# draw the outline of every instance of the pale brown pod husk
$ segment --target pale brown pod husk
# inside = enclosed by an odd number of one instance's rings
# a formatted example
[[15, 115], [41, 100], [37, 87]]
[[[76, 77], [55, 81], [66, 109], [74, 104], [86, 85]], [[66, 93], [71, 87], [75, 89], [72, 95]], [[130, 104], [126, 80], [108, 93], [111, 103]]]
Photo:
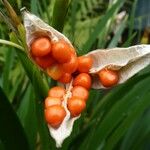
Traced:
[[63, 141], [71, 134], [73, 127], [74, 121], [80, 117], [80, 115], [76, 117], [71, 117], [71, 115], [67, 107], [67, 101], [70, 97], [71, 99], [72, 94], [71, 91], [73, 87], [72, 86], [72, 82], [71, 82], [68, 84], [64, 85], [66, 89], [67, 92], [66, 93], [64, 97], [63, 96], [63, 101], [62, 105], [64, 108], [66, 112], [66, 115], [63, 121], [59, 127], [58, 128], [54, 128], [49, 125], [48, 126], [51, 136], [55, 139], [56, 143], [56, 147], [58, 148], [62, 146]]
[[106, 50], [102, 49], [104, 50], [97, 49], [99, 50], [95, 50], [87, 54], [87, 55], [92, 57], [93, 59], [93, 65], [89, 72], [89, 73], [93, 75], [93, 77], [92, 88], [97, 89], [101, 89], [105, 88], [99, 81], [97, 73], [102, 69], [104, 68], [108, 68], [114, 70], [118, 70], [119, 76], [119, 80], [118, 84], [124, 83], [127, 80], [144, 68], [150, 64], [150, 45], [138, 45], [134, 46], [126, 48], [115, 48]]
[[[50, 26], [42, 20], [33, 14], [32, 14], [25, 9], [27, 8], [22, 8], [21, 10], [22, 12], [24, 25], [26, 33], [26, 42], [28, 49], [28, 51], [27, 52], [30, 59], [33, 60], [33, 58], [32, 58], [30, 50], [31, 50], [31, 44], [35, 39], [39, 37], [44, 36], [49, 38], [51, 42], [56, 42], [60, 40], [63, 40], [64, 41], [74, 49], [73, 45], [71, 43], [68, 39], [67, 37], [66, 37], [61, 33], [56, 30], [52, 27]], [[44, 69], [39, 66], [38, 66], [41, 70], [45, 71]]]
[[67, 37], [66, 37], [62, 34], [56, 30], [52, 27], [50, 26], [42, 20], [33, 14], [29, 13], [25, 8], [21, 10], [23, 15], [24, 26], [26, 31], [26, 41], [30, 51], [30, 45], [32, 41], [33, 40], [38, 37], [42, 35], [44, 36], [48, 36], [52, 41], [57, 41], [61, 39], [65, 40], [71, 47], [73, 47], [71, 43], [68, 39]]

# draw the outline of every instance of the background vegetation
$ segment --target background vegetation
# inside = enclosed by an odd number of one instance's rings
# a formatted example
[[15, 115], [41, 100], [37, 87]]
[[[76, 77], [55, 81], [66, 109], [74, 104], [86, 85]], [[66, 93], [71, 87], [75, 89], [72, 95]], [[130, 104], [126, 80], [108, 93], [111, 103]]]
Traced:
[[[42, 19], [67, 36], [76, 48], [78, 55], [82, 55], [92, 50], [99, 48], [109, 48], [118, 46], [122, 47], [126, 47], [137, 44], [144, 43], [148, 44], [150, 32], [149, 30], [150, 24], [147, 20], [150, 20], [149, 4], [149, 0], [73, 0], [28, 0], [24, 1], [18, 0], [9, 0], [17, 14], [21, 17], [20, 9], [24, 6], [33, 13], [42, 18]], [[125, 83], [110, 90], [91, 90], [86, 110], [82, 115], [75, 123], [73, 131], [70, 137], [66, 139], [61, 149], [64, 150], [68, 149], [75, 150], [81, 149], [88, 150], [113, 150], [150, 150], [150, 73], [150, 67], [147, 67]], [[0, 47], [0, 150], [26, 150], [30, 149], [45, 150], [56, 149], [54, 140], [50, 136], [45, 122], [43, 118], [43, 101], [48, 89], [55, 83], [46, 77], [46, 75], [40, 72], [38, 68], [27, 58], [26, 54], [15, 48], [1, 44]], [[4, 22], [3, 15], [7, 14], [2, 2], [0, 4], [0, 39], [9, 40], [11, 30]], [[121, 20], [119, 15], [123, 10], [126, 14]], [[20, 33], [23, 35], [23, 29]]]

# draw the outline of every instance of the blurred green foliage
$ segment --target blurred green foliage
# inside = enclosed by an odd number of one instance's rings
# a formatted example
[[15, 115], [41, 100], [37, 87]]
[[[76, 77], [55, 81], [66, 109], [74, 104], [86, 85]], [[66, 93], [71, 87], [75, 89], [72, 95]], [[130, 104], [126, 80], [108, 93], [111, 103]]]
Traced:
[[[87, 105], [87, 109], [75, 123], [73, 131], [70, 137], [66, 139], [61, 149], [64, 150], [68, 149], [101, 150], [110, 150], [114, 149], [121, 150], [150, 150], [150, 99], [150, 72], [150, 68], [147, 67], [135, 76], [125, 83], [110, 90], [91, 90]], [[50, 88], [52, 81], [45, 76], [27, 57], [25, 53], [9, 46], [0, 44], [0, 129], [0, 150], [21, 150], [19, 149], [43, 150], [56, 149], [54, 140], [50, 136], [45, 122], [43, 116], [43, 101], [49, 86]], [[30, 11], [40, 17], [46, 22], [63, 32], [70, 40], [76, 48], [78, 55], [82, 55], [92, 50], [99, 48], [109, 48], [119, 46], [128, 46], [140, 43], [144, 29], [140, 27], [137, 31], [134, 28], [135, 12], [138, 4], [138, 0], [109, 0], [39, 0], [25, 0], [9, 0], [12, 6], [22, 20], [20, 10], [24, 5]], [[0, 38], [2, 39], [9, 40], [10, 34], [7, 33], [11, 31], [9, 24], [5, 24], [2, 17], [0, 17]], [[0, 13], [7, 14], [6, 10], [1, 2], [0, 5]], [[122, 11], [126, 11], [126, 16], [120, 19], [118, 14], [121, 14]], [[139, 19], [142, 23], [142, 18], [140, 15]]]

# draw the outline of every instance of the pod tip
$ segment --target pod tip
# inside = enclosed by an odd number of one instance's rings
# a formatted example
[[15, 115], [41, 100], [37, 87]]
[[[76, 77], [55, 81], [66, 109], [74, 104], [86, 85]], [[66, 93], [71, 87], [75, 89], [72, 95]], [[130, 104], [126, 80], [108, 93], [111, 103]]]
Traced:
[[26, 11], [27, 11], [26, 7], [21, 8], [20, 10], [22, 13]]

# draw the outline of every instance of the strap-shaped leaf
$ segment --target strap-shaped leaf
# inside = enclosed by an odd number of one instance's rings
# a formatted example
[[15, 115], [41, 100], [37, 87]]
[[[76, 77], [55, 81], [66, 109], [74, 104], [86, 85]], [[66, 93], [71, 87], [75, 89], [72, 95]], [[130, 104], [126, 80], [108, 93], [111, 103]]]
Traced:
[[[141, 102], [145, 94], [145, 93], [149, 93], [150, 87], [150, 86], [146, 86], [149, 81], [150, 83], [150, 77], [147, 77], [133, 86], [133, 88], [124, 96], [112, 106], [108, 112], [103, 118], [103, 120], [99, 120], [99, 122], [97, 122], [97, 124], [95, 132], [89, 144], [89, 149], [93, 147], [92, 146], [93, 144], [95, 148], [101, 146], [109, 136], [111, 134], [116, 131], [116, 127], [120, 128], [119, 127], [126, 117], [130, 117], [133, 109], [134, 111], [134, 107], [138, 106], [138, 109], [140, 109]], [[145, 103], [143, 102], [146, 107], [147, 102]], [[134, 120], [130, 120], [130, 124], [132, 121]], [[111, 100], [111, 96], [110, 99], [108, 100]], [[122, 131], [121, 135], [123, 133]], [[136, 94], [136, 98], [135, 96]], [[138, 112], [137, 113], [138, 115]], [[98, 140], [95, 140], [96, 139]]]
[[20, 122], [16, 114], [8, 100], [1, 88], [0, 89], [0, 122], [1, 120], [0, 127], [0, 138], [2, 142], [5, 149], [23, 150], [29, 150], [29, 146], [28, 143], [23, 127], [22, 127]]

